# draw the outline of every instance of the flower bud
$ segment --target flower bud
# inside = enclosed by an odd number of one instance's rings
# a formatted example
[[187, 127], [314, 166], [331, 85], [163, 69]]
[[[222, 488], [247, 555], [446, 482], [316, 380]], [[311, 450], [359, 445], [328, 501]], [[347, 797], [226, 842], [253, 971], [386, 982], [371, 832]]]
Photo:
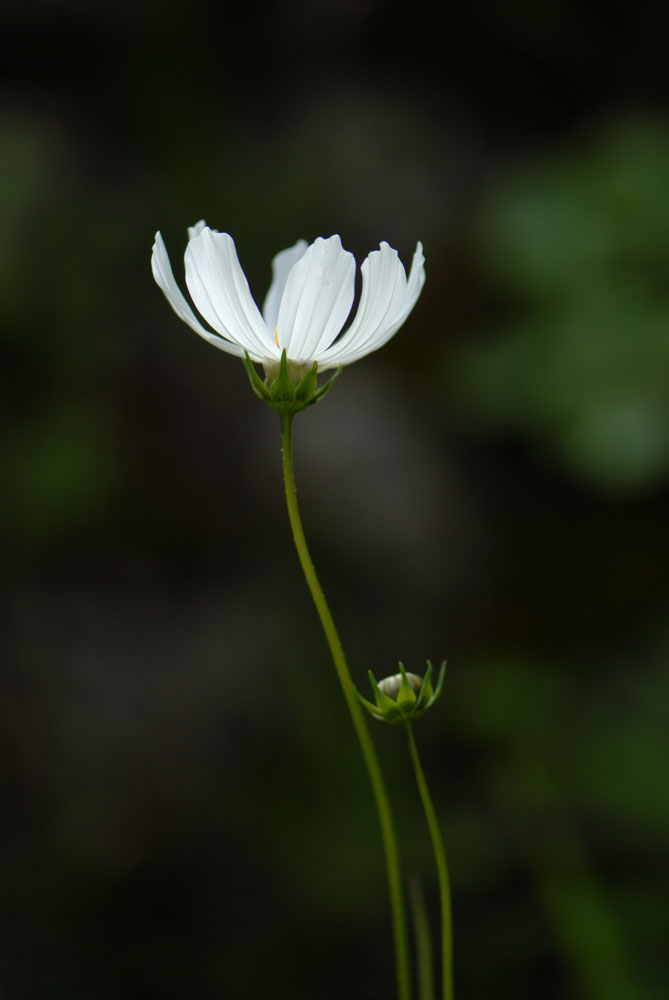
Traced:
[[406, 672], [403, 663], [399, 661], [400, 673], [384, 678], [378, 684], [371, 671], [368, 672], [370, 682], [377, 704], [373, 704], [356, 691], [357, 699], [375, 719], [397, 725], [407, 725], [420, 716], [436, 701], [441, 692], [445, 676], [446, 662], [442, 662], [436, 689], [433, 689], [431, 679], [433, 668], [429, 659], [426, 663], [427, 668], [424, 678], [416, 674]]
[[405, 677], [414, 693], [418, 694], [423, 683], [423, 678], [416, 674], [408, 672], [400, 673], [385, 678], [378, 682], [378, 687], [382, 692], [393, 700], [397, 700], [398, 695], [402, 686]]

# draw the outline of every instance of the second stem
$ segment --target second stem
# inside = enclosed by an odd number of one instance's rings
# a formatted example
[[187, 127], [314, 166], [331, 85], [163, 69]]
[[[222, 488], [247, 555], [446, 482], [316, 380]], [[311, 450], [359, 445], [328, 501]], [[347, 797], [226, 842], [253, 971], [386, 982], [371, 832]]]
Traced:
[[452, 924], [449, 876], [445, 852], [440, 830], [425, 776], [421, 764], [412, 728], [409, 724], [407, 731], [410, 752], [419, 791], [431, 837], [438, 874], [441, 901], [443, 984], [443, 1000], [453, 1000], [452, 949]]

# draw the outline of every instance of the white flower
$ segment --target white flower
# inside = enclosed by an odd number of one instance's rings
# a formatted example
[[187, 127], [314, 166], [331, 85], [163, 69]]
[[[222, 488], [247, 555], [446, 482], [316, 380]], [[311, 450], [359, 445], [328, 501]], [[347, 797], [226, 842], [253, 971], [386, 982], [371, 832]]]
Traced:
[[318, 238], [309, 247], [303, 239], [280, 253], [273, 259], [273, 279], [261, 312], [254, 301], [237, 256], [234, 241], [228, 234], [214, 231], [202, 221], [188, 229], [189, 240], [185, 253], [185, 282], [196, 307], [214, 332], [206, 328], [196, 317], [176, 283], [162, 236], [156, 233], [152, 256], [153, 276], [177, 315], [203, 338], [220, 349], [243, 358], [247, 352], [253, 362], [262, 363], [269, 378], [276, 374], [284, 348], [290, 373], [302, 375], [316, 363], [319, 371], [350, 364], [384, 345], [405, 321], [418, 299], [425, 279], [422, 245], [418, 242], [408, 279], [397, 252], [384, 242], [362, 262], [362, 291], [355, 318], [341, 336], [353, 304], [355, 289], [355, 258], [342, 248], [340, 237]]

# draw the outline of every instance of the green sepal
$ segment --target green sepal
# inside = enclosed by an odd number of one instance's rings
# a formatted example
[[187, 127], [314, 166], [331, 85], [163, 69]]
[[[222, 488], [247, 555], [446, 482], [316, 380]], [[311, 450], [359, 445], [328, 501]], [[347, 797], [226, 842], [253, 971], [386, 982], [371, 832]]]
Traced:
[[384, 717], [379, 712], [376, 706], [362, 696], [358, 689], [353, 684], [353, 689], [356, 696], [361, 705], [377, 720], [382, 721]]
[[258, 374], [254, 365], [247, 351], [245, 351], [245, 357], [241, 359], [245, 369], [253, 392], [262, 400], [271, 405], [271, 395], [268, 388]]
[[281, 356], [278, 374], [269, 387], [269, 391], [271, 398], [271, 403], [276, 409], [287, 410], [289, 411], [293, 409], [292, 405], [295, 401], [296, 395], [296, 389], [288, 374], [287, 365], [287, 353], [285, 347]]
[[447, 661], [443, 661], [441, 666], [436, 688], [430, 699], [430, 704], [433, 704], [439, 697], [443, 687], [447, 665]]
[[378, 709], [385, 718], [394, 717], [399, 714], [398, 705], [394, 700], [381, 691], [375, 678], [371, 670], [369, 670], [368, 675], [376, 700]]
[[319, 401], [329, 390], [337, 378], [342, 374], [343, 368], [341, 364], [333, 375], [316, 391], [312, 398], [308, 401], [307, 405], [310, 406]]
[[315, 404], [328, 392], [333, 383], [343, 370], [342, 365], [319, 389], [317, 378], [318, 363], [314, 361], [311, 369], [295, 384], [290, 377], [286, 348], [282, 352], [277, 375], [271, 382], [261, 380], [248, 353], [242, 359], [252, 389], [256, 395], [282, 415], [291, 416]]
[[411, 685], [408, 680], [405, 668], [400, 660], [399, 665], [402, 678], [402, 683], [397, 698], [397, 704], [403, 709], [412, 709], [416, 703], [416, 695]]
[[318, 389], [317, 374], [318, 363], [314, 361], [312, 369], [304, 376], [298, 384], [295, 390], [295, 400], [301, 402], [309, 402]]
[[426, 663], [427, 668], [419, 694], [416, 705], [417, 710], [420, 711], [427, 707], [427, 703], [433, 698], [433, 687], [431, 681], [431, 679], [433, 668], [431, 661], [427, 660]]

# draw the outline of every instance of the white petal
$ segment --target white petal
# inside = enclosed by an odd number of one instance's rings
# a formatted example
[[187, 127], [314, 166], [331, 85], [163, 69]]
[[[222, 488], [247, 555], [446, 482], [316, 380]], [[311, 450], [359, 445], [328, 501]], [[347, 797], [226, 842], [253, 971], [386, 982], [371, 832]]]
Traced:
[[152, 251], [151, 265], [154, 278], [177, 315], [190, 326], [193, 330], [210, 343], [221, 349], [238, 356], [243, 356], [243, 352], [237, 345], [230, 342], [205, 329], [196, 318], [175, 280], [165, 245], [161, 233], [157, 231]]
[[413, 256], [412, 263], [403, 302], [398, 313], [390, 323], [380, 330], [368, 341], [364, 345], [364, 355], [380, 348], [393, 336], [406, 320], [416, 303], [419, 297], [425, 282], [424, 259], [422, 245], [419, 241]]
[[206, 226], [205, 220], [200, 220], [193, 226], [188, 228], [188, 235], [189, 241], [199, 235]]
[[381, 341], [375, 340], [375, 346], [371, 349], [375, 350], [386, 342], [406, 320], [414, 307], [420, 295], [426, 279], [424, 266], [425, 262], [422, 243], [419, 241], [414, 252], [403, 305], [393, 324], [390, 332], [386, 333]]
[[349, 364], [383, 346], [397, 331], [407, 318], [419, 296], [425, 280], [424, 263], [422, 244], [418, 243], [413, 257], [409, 280], [405, 278], [404, 269], [395, 251], [390, 250], [387, 244], [381, 244], [381, 249], [370, 254], [363, 264], [363, 292], [357, 315], [351, 327], [341, 339], [317, 359], [321, 371], [341, 364]]
[[275, 256], [272, 263], [273, 279], [265, 299], [262, 312], [268, 330], [273, 333], [277, 326], [280, 303], [290, 271], [296, 262], [303, 257], [308, 245], [305, 240], [299, 240], [294, 246], [282, 251]]
[[261, 315], [251, 295], [247, 281], [238, 259], [234, 242], [228, 234], [214, 232], [206, 226], [187, 246], [185, 256], [186, 282], [192, 298], [199, 311], [215, 330], [249, 352], [252, 359], [258, 361], [279, 356], [278, 350], [268, 332]]
[[380, 249], [369, 254], [363, 263], [361, 269], [363, 280], [362, 294], [356, 316], [350, 328], [330, 350], [325, 352], [325, 356], [331, 359], [354, 353], [365, 354], [364, 345], [394, 320], [404, 300], [407, 282], [404, 268], [395, 250], [385, 242], [380, 245]]
[[289, 360], [310, 362], [333, 341], [346, 321], [353, 302], [355, 279], [355, 261], [352, 254], [343, 250], [339, 236], [333, 236], [328, 239], [318, 238], [289, 272], [280, 305], [277, 323], [280, 349], [286, 348]]
[[425, 260], [422, 242], [418, 241], [412, 260], [412, 264], [409, 276], [407, 290], [406, 317], [415, 304], [419, 296], [425, 281], [425, 272], [424, 268]]

